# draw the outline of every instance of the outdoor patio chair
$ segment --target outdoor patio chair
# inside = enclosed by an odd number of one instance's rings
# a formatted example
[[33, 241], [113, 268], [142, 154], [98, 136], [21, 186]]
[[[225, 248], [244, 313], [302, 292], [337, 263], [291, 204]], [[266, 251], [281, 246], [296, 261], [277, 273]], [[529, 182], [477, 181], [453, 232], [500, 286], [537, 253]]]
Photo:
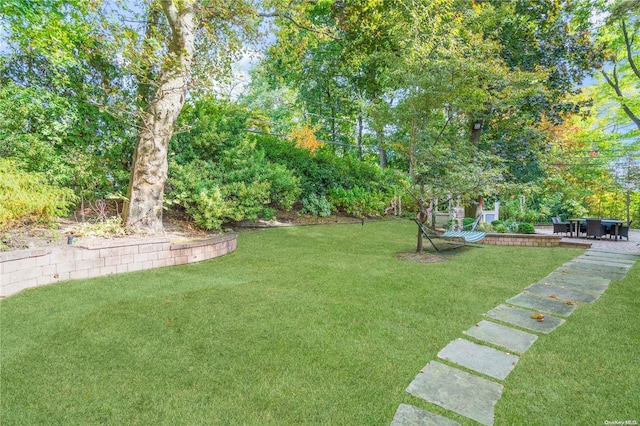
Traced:
[[559, 217], [552, 217], [553, 228], [553, 232], [554, 234], [559, 233], [565, 233], [565, 234], [570, 232], [570, 223], [568, 222], [562, 222], [561, 218]]
[[618, 235], [620, 238], [625, 237], [627, 240], [628, 242], [629, 238], [629, 230], [631, 226], [632, 221], [629, 222], [629, 223], [620, 227], [619, 226]]
[[588, 237], [593, 236], [591, 237], [597, 238], [601, 237], [606, 234], [606, 229], [601, 220], [599, 219], [586, 219], [586, 236]]

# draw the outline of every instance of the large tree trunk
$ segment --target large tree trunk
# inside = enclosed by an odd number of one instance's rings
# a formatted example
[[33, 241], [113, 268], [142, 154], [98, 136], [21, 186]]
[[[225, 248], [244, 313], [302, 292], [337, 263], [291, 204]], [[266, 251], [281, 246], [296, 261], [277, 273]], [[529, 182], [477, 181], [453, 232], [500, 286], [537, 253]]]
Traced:
[[382, 169], [386, 168], [387, 164], [387, 155], [386, 150], [384, 144], [384, 130], [380, 128], [381, 129], [376, 129], [376, 137], [378, 146], [379, 156], [379, 167]]
[[361, 162], [363, 159], [362, 136], [363, 132], [363, 119], [362, 115], [359, 115], [357, 119], [357, 141], [358, 157]]
[[194, 22], [194, 0], [183, 0], [178, 8], [172, 0], [161, 0], [162, 8], [172, 30], [172, 40], [161, 71], [158, 78], [157, 90], [144, 112], [141, 129], [138, 136], [132, 167], [127, 198], [124, 208], [124, 223], [128, 226], [147, 231], [156, 232], [163, 230], [162, 218], [164, 187], [168, 170], [167, 154], [169, 142], [173, 134], [175, 122], [184, 104], [187, 90], [187, 80], [194, 50], [195, 29]]

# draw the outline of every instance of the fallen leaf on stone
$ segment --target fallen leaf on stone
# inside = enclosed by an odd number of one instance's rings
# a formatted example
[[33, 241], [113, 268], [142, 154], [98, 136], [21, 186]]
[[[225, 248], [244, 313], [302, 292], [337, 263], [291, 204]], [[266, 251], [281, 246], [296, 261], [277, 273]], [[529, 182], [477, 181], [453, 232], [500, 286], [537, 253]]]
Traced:
[[534, 313], [533, 315], [532, 313], [530, 317], [537, 320], [539, 322], [545, 321], [544, 320], [544, 315], [540, 313]]
[[566, 304], [569, 305], [575, 305], [575, 302], [570, 301], [566, 301]]
[[552, 294], [548, 297], [555, 299], [557, 299], [557, 296], [554, 294]]

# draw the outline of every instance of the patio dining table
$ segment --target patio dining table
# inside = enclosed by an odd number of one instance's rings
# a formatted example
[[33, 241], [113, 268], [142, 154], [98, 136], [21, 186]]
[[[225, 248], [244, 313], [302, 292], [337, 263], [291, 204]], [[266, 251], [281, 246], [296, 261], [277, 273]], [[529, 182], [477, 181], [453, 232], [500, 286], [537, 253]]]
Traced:
[[602, 219], [602, 224], [608, 228], [608, 229], [612, 229], [613, 227], [614, 232], [608, 232], [612, 235], [615, 235], [615, 240], [617, 241], [618, 239], [620, 227], [621, 227], [625, 224], [623, 220], [613, 219]]
[[585, 218], [571, 218], [567, 220], [570, 224], [569, 231], [569, 236], [573, 238], [574, 229], [575, 231], [576, 237], [579, 237], [580, 231], [580, 225], [584, 222]]
[[[625, 221], [617, 219], [601, 219], [601, 223], [611, 231], [612, 227], [614, 232], [608, 232], [615, 237], [616, 242], [618, 239], [620, 227], [624, 225]], [[575, 230], [575, 236], [578, 237], [580, 236], [580, 228], [581, 224], [585, 222], [587, 218], [572, 218], [568, 219], [569, 224], [570, 222], [569, 234], [572, 238]]]

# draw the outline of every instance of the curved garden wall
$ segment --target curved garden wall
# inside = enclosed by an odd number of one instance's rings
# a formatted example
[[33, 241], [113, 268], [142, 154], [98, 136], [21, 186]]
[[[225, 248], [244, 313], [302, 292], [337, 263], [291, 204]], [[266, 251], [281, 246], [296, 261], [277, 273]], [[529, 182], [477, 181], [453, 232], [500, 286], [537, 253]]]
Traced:
[[40, 286], [71, 279], [81, 279], [113, 274], [191, 263], [215, 258], [235, 251], [237, 246], [237, 233], [227, 233], [222, 235], [200, 240], [185, 242], [173, 242], [167, 237], [153, 238], [96, 240], [66, 246], [39, 248], [0, 253], [0, 297], [6, 297], [28, 288]]

